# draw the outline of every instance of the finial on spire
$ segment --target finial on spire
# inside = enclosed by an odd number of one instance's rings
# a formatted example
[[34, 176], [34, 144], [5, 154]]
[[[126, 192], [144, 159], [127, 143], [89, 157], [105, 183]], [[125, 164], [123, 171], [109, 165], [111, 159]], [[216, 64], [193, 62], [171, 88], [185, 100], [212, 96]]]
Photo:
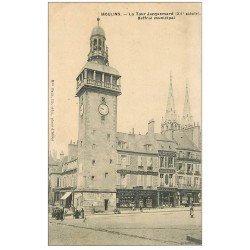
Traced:
[[99, 15], [98, 13], [97, 23], [98, 21], [98, 25], [99, 27], [99, 22], [100, 20]]

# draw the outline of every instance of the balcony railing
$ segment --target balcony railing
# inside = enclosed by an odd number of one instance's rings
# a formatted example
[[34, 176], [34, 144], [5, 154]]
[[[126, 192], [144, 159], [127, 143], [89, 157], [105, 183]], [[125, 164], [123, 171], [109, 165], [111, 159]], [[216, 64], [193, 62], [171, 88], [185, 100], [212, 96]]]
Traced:
[[179, 156], [178, 155], [177, 160], [185, 161], [194, 162], [199, 162], [197, 163], [201, 162], [201, 159], [200, 158], [196, 158], [184, 156]]
[[180, 174], [185, 174], [185, 171], [183, 170], [178, 170], [177, 173]]
[[84, 86], [93, 86], [101, 88], [110, 89], [114, 91], [116, 91], [120, 92], [121, 90], [121, 86], [118, 85], [113, 83], [107, 82], [103, 82], [98, 80], [90, 79], [86, 79], [86, 78], [82, 81], [83, 80], [79, 80], [77, 83], [77, 91], [78, 91]]
[[160, 187], [174, 187], [173, 183], [168, 184], [168, 185], [162, 183], [161, 182]]
[[108, 53], [106, 51], [100, 50], [93, 50], [95, 51], [91, 51], [88, 56], [90, 57], [91, 55], [91, 57], [94, 56], [99, 56], [108, 57]]
[[177, 184], [178, 188], [185, 189], [201, 189], [201, 185], [197, 185], [185, 184]]

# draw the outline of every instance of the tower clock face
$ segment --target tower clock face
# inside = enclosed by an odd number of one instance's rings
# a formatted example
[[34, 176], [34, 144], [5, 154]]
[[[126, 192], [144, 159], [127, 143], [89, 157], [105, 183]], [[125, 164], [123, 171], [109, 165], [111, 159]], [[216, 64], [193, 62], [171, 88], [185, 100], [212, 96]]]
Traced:
[[107, 105], [105, 104], [100, 104], [98, 110], [101, 115], [107, 115], [109, 113], [109, 109]]

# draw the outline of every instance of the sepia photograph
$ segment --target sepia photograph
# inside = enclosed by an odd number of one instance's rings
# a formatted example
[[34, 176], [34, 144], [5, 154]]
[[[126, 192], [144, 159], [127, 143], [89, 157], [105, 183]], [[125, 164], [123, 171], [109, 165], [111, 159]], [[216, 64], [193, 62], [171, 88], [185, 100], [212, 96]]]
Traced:
[[202, 3], [193, 3], [63, 3], [48, 3], [48, 167], [48, 246], [115, 246], [202, 245], [202, 101], [201, 97], [202, 79]]

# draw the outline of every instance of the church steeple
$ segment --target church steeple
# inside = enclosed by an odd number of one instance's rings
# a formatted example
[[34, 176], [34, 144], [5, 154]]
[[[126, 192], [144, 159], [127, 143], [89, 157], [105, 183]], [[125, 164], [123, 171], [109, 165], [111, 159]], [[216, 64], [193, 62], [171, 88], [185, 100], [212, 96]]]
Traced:
[[166, 109], [165, 120], [168, 121], [175, 122], [177, 119], [175, 107], [174, 96], [173, 92], [172, 79], [172, 75], [170, 72], [170, 79], [168, 95], [167, 107]]
[[173, 78], [171, 72], [170, 75], [170, 79], [168, 95], [167, 106], [165, 116], [165, 120], [162, 121], [161, 128], [162, 133], [164, 133], [168, 131], [176, 130], [180, 129], [180, 126], [178, 121], [178, 117], [176, 113], [174, 98], [173, 87]]
[[106, 39], [105, 37], [105, 33], [103, 29], [99, 24], [100, 20], [99, 16], [97, 19], [97, 26], [93, 28], [92, 33], [90, 39], [90, 51], [88, 55], [88, 61], [91, 61], [106, 65], [109, 65], [108, 58], [108, 48], [105, 44]]
[[189, 96], [189, 92], [188, 83], [186, 83], [186, 90], [184, 106], [183, 113], [182, 121], [182, 125], [185, 129], [185, 127], [189, 127], [193, 125], [193, 118], [191, 112]]

